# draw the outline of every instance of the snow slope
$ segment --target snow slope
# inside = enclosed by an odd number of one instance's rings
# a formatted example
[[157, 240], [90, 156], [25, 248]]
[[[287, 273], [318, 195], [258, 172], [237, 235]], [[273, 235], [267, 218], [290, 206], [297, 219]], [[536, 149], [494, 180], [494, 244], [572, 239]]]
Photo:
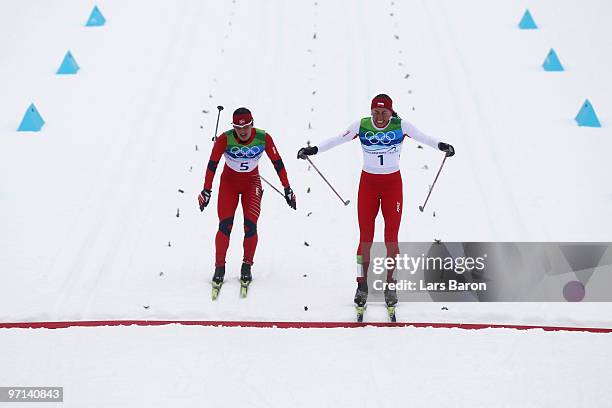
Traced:
[[[93, 5], [86, 2], [4, 0], [1, 9], [0, 116], [0, 320], [135, 319], [351, 320], [355, 252], [357, 242], [356, 193], [362, 155], [356, 142], [315, 158], [318, 165], [352, 203], [344, 208], [316, 174], [294, 156], [299, 147], [339, 133], [353, 121], [368, 114], [370, 97], [380, 92], [390, 93], [400, 114], [425, 131], [455, 145], [458, 155], [448, 160], [425, 215], [417, 211], [442, 159], [440, 152], [405, 145], [403, 164], [405, 211], [399, 239], [406, 241], [476, 241], [612, 241], [612, 202], [610, 149], [612, 44], [609, 40], [609, 1], [564, 2], [414, 1], [321, 1], [313, 2], [251, 1], [99, 1], [108, 23], [99, 29], [82, 27]], [[215, 244], [217, 175], [212, 205], [201, 214], [195, 204], [210, 149], [217, 104], [225, 105], [220, 128], [227, 128], [232, 109], [246, 105], [254, 112], [256, 124], [274, 136], [298, 199], [298, 211], [293, 213], [271, 188], [265, 192], [251, 298], [239, 301], [237, 281], [229, 281], [216, 304], [208, 299]], [[611, 325], [611, 304], [456, 304], [446, 314], [435, 304], [411, 304], [398, 313], [400, 320]], [[33, 101], [47, 122], [40, 133], [15, 133], [25, 109]], [[594, 104], [604, 128], [577, 128], [572, 120], [586, 97]], [[237, 278], [241, 258], [241, 235], [236, 228], [229, 251], [228, 278]], [[539, 68], [549, 48], [554, 46], [568, 71], [547, 74]], [[53, 74], [69, 48], [82, 69], [76, 76], [62, 77]], [[526, 5], [542, 29], [524, 33], [515, 27]], [[260, 172], [278, 185], [272, 166], [263, 158]], [[371, 309], [371, 320], [384, 320], [384, 310]]]
[[609, 335], [500, 330], [362, 328], [356, 329], [264, 329], [167, 326], [163, 328], [120, 327], [97, 329], [72, 328], [63, 330], [7, 330], [0, 332], [3, 348], [20, 349], [19, 353], [0, 353], [0, 362], [5, 369], [0, 371], [0, 383], [64, 386], [64, 402], [58, 405], [69, 407], [145, 406], [150, 407], [240, 407], [339, 407], [404, 406], [509, 407], [609, 406], [609, 379], [612, 354], [609, 345]]

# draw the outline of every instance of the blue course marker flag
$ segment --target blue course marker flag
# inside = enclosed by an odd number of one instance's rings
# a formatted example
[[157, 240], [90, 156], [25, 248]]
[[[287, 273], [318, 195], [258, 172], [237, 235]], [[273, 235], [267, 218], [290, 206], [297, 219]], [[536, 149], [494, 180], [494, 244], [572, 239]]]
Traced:
[[18, 129], [18, 131], [33, 131], [38, 132], [42, 127], [45, 123], [34, 104], [32, 103], [28, 108], [24, 115], [24, 116]]
[[103, 26], [105, 24], [106, 20], [105, 18], [100, 11], [97, 6], [94, 6], [94, 7], [86, 24], [87, 27], [99, 26]]
[[80, 68], [77, 63], [70, 51], [67, 51], [61, 65], [57, 71], [57, 74], [62, 75], [76, 74]]
[[583, 104], [579, 112], [575, 118], [576, 122], [577, 122], [578, 126], [595, 127], [602, 127], [592, 105], [587, 98]]
[[542, 65], [545, 71], [564, 71], [564, 69], [555, 51], [551, 48], [545, 60]]
[[538, 28], [529, 10], [527, 9], [524, 14], [519, 24], [519, 28], [522, 29], [536, 29]]

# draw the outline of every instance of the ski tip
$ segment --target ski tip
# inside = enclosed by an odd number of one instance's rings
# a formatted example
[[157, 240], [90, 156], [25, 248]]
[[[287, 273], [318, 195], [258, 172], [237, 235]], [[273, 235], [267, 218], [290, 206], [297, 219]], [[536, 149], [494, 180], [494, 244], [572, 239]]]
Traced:
[[241, 278], [240, 281], [240, 297], [242, 298], [246, 298], [248, 293], [249, 286], [251, 282], [252, 281], [243, 281]]
[[387, 309], [388, 314], [390, 321], [395, 323], [397, 321], [395, 311], [395, 306], [388, 306]]
[[350, 200], [346, 200], [344, 203], [345, 206], [348, 206], [350, 204]]
[[220, 284], [213, 281], [212, 283], [212, 287], [211, 298], [213, 301], [217, 299], [219, 295], [221, 287], [223, 283]]
[[424, 207], [423, 206], [419, 206], [420, 213], [421, 212], [425, 211], [424, 210]]
[[357, 315], [357, 322], [363, 322], [364, 314], [365, 310], [365, 306], [356, 306], [355, 308]]

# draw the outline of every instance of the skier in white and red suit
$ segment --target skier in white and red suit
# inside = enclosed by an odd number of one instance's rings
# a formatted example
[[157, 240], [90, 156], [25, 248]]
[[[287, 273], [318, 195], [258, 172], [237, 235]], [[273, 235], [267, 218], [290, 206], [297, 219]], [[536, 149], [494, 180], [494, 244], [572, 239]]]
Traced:
[[250, 282], [252, 278], [251, 271], [258, 239], [257, 224], [260, 213], [262, 195], [263, 191], [258, 169], [259, 160], [265, 152], [271, 161], [284, 188], [285, 199], [291, 208], [296, 209], [296, 198], [289, 184], [286, 169], [271, 136], [263, 130], [254, 127], [252, 113], [246, 108], [239, 108], [233, 114], [232, 128], [217, 137], [207, 167], [203, 189], [198, 198], [201, 212], [210, 202], [213, 179], [221, 156], [225, 156], [225, 165], [221, 175], [217, 208], [219, 220], [219, 226], [215, 239], [216, 255], [213, 282], [220, 284], [224, 280], [226, 256], [236, 208], [240, 198], [244, 216], [244, 238], [243, 245], [244, 253], [241, 271], [241, 280]]
[[[371, 115], [353, 123], [344, 133], [321, 142], [318, 146], [302, 147], [298, 152], [298, 158], [304, 159], [308, 156], [323, 152], [348, 141], [359, 139], [363, 152], [363, 168], [360, 180], [358, 196], [358, 218], [360, 237], [357, 252], [357, 263], [361, 265], [357, 279], [357, 289], [354, 301], [359, 306], [365, 305], [368, 293], [367, 272], [370, 261], [370, 249], [373, 241], [376, 216], [381, 208], [385, 223], [384, 237], [388, 257], [394, 257], [398, 252], [398, 233], [401, 219], [403, 202], [402, 180], [399, 165], [400, 155], [403, 141], [407, 138], [412, 139], [444, 152], [449, 156], [455, 155], [453, 145], [441, 142], [419, 130], [410, 123], [398, 117], [393, 108], [392, 100], [387, 94], [378, 94], [371, 102]], [[396, 291], [387, 289], [385, 293], [385, 299], [388, 305], [395, 305], [397, 301]], [[387, 272], [387, 282], [393, 282], [393, 268]]]

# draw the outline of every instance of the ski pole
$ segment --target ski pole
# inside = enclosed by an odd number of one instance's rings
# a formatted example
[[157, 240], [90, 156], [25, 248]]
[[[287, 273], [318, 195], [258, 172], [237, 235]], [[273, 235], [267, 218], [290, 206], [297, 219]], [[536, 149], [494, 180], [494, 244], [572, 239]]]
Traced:
[[221, 112], [224, 108], [223, 106], [219, 105], [218, 107], [217, 105], [218, 113], [215, 130], [212, 140], [214, 142], [216, 139], [218, 128], [219, 121]]
[[308, 156], [305, 156], [308, 161], [328, 185], [346, 207], [350, 202], [350, 200], [344, 200], [335, 189], [331, 184], [319, 170], [310, 159]]
[[432, 185], [430, 189], [429, 190], [428, 194], [424, 203], [422, 206], [419, 206], [419, 210], [422, 212], [423, 212], [429, 198], [439, 176], [443, 166], [448, 156], [446, 154], [439, 169]]
[[262, 176], [260, 174], [260, 178], [274, 190], [280, 194], [280, 195], [284, 197], [284, 194], [280, 191], [272, 184], [268, 181]]

